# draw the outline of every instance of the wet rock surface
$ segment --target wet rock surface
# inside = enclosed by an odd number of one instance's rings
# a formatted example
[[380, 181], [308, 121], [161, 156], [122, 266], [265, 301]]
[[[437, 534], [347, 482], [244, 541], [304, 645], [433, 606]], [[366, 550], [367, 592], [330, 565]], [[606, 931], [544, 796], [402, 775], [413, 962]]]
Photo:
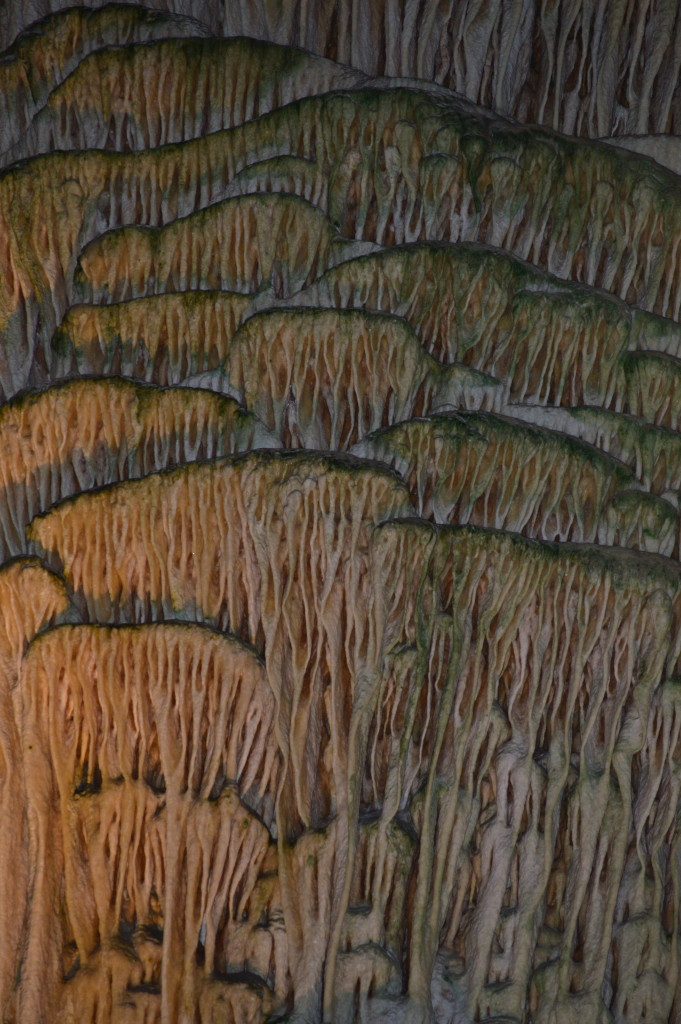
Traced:
[[58, 0], [5, 1], [0, 72], [0, 894], [0, 1017], [9, 1024], [632, 1024], [667, 1024], [681, 1016], [681, 252], [681, 180], [674, 172], [674, 145], [639, 138], [678, 132], [679, 13], [669, 4], [330, 4], [108, 4], [62, 10]]

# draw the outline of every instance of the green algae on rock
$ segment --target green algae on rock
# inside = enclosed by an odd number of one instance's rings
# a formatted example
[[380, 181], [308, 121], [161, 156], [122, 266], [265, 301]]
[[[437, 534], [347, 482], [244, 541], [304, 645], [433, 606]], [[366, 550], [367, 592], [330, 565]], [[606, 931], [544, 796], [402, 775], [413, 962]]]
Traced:
[[357, 310], [278, 308], [259, 313], [248, 319], [235, 334], [228, 355], [228, 373], [231, 386], [243, 401], [288, 447], [336, 450], [345, 450], [373, 429], [441, 407], [474, 408], [495, 406], [503, 399], [503, 391], [494, 379], [459, 365], [442, 366], [424, 351], [412, 329], [400, 318]]
[[[681, 1017], [680, 868], [681, 680], [680, 178], [644, 156], [583, 136], [674, 128], [678, 21], [668, 3], [604, 10], [567, 3], [448, 4], [264, 4], [150, 0], [162, 12], [115, 4], [48, 15], [0, 58], [0, 162], [22, 158], [0, 173], [0, 558], [20, 554], [0, 567], [0, 891], [0, 1017], [9, 1024], [435, 1024], [502, 1020], [511, 1024], [663, 1024]], [[25, 21], [58, 12], [61, 0], [1, 4], [3, 40]]]
[[62, 498], [181, 464], [261, 448], [278, 448], [277, 439], [251, 414], [242, 409], [235, 400], [209, 391], [183, 388], [153, 388], [119, 378], [88, 378], [57, 384], [37, 394], [21, 395], [0, 409], [0, 447], [4, 453], [0, 465], [0, 492], [2, 496], [2, 515], [0, 519], [0, 557], [6, 558], [26, 552], [25, 530], [32, 518]]
[[163, 386], [181, 384], [188, 380], [219, 370], [227, 356], [231, 340], [237, 328], [252, 309], [251, 296], [237, 293], [202, 291], [182, 291], [106, 305], [72, 305], [51, 340], [51, 367], [55, 376], [101, 374], [118, 374]]

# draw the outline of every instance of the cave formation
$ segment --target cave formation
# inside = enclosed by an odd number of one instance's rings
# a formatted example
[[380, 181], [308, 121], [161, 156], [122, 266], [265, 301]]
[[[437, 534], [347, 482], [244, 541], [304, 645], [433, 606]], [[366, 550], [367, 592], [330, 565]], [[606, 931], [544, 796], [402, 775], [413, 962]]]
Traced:
[[71, 6], [61, 0], [1, 0], [0, 32], [0, 1020], [10, 1024], [680, 1024], [681, 998], [681, 6], [662, 0], [163, 0]]

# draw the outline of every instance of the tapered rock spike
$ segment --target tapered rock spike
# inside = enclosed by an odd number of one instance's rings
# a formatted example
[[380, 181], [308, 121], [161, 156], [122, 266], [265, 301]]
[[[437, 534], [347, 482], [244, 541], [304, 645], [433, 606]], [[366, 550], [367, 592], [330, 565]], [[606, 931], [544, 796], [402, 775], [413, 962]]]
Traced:
[[63, 0], [1, 1], [0, 138], [0, 560], [0, 678], [0, 1016], [4, 1024], [634, 1024], [681, 1020], [681, 424], [681, 150], [677, 132], [681, 20], [668, 0], [435, 2], [149, 0], [153, 9], [110, 2], [63, 10]]

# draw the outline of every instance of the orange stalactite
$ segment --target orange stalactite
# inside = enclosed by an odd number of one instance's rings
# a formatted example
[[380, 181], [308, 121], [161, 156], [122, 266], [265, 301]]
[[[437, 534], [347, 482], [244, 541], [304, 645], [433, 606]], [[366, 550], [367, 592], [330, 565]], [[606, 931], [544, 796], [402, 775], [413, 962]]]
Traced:
[[151, 8], [113, 3], [61, 10], [61, 0], [4, 0], [0, 35], [0, 183], [0, 1016], [4, 1024], [437, 1024], [480, 1020], [527, 1024], [664, 1024], [681, 1018], [681, 567], [681, 277], [678, 74], [681, 22], [669, 3], [452, 3], [150, 0]]

